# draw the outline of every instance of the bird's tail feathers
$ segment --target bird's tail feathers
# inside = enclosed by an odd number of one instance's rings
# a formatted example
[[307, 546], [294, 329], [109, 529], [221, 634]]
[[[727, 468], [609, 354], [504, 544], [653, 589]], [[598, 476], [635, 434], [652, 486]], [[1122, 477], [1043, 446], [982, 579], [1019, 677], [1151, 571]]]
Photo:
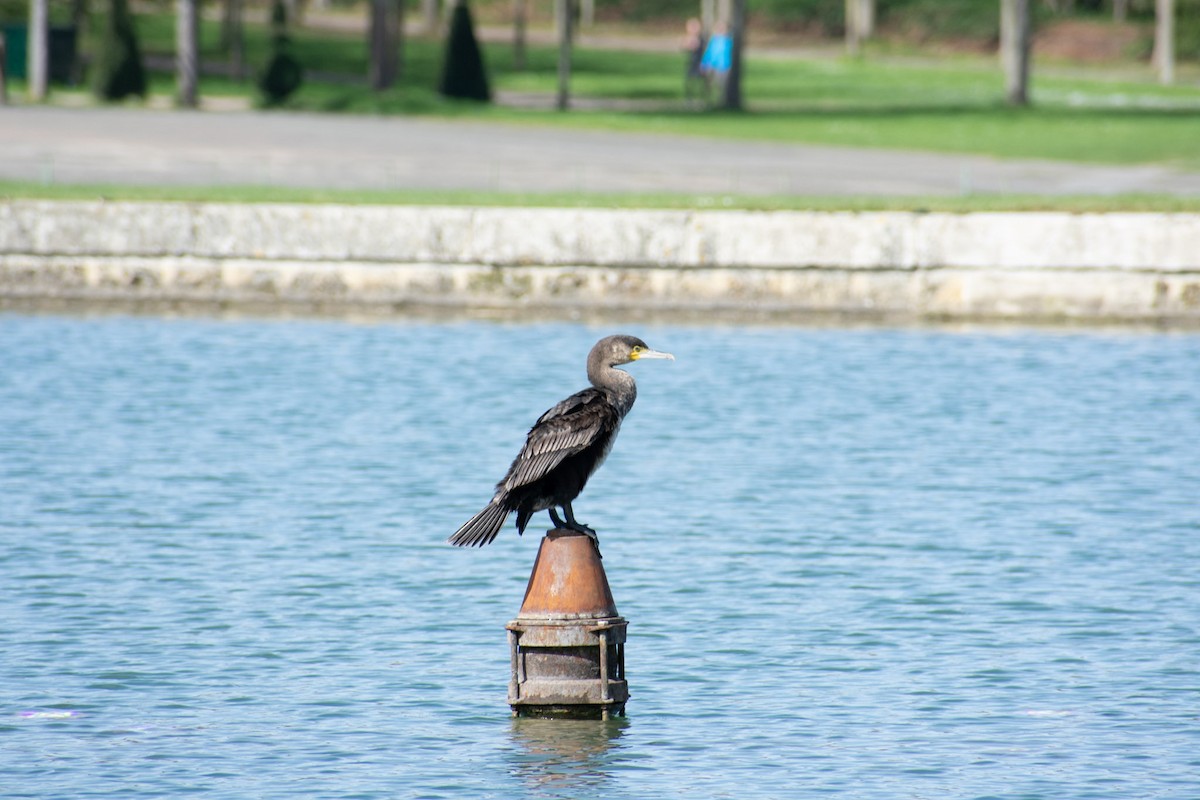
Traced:
[[483, 546], [489, 544], [495, 539], [506, 520], [510, 512], [499, 505], [494, 503], [489, 503], [486, 507], [461, 526], [447, 541], [456, 546]]

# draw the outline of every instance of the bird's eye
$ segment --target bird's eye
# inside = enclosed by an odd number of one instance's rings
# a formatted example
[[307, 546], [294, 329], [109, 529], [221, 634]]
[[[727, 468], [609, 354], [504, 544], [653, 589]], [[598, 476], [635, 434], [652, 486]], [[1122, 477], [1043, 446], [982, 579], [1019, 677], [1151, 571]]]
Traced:
[[632, 349], [631, 352], [632, 355], [636, 355], [640, 354], [644, 349], [640, 346], [635, 345]]

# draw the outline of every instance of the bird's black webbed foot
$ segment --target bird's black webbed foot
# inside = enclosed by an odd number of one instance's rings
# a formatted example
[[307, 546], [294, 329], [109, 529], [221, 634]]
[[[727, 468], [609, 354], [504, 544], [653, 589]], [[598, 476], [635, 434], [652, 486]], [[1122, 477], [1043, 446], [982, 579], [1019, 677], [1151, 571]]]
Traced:
[[566, 516], [565, 521], [560, 518], [553, 506], [549, 510], [551, 519], [556, 528], [576, 532], [589, 538], [595, 547], [598, 556], [602, 558], [599, 546], [598, 536], [595, 530], [577, 521], [569, 504], [564, 504], [563, 509]]
[[575, 518], [575, 512], [571, 510], [571, 503], [563, 503], [563, 511], [566, 516], [566, 527], [577, 532], [582, 534], [599, 545], [600, 540], [595, 531], [589, 528]]
[[573, 531], [589, 537], [594, 541], [599, 541], [595, 530], [577, 521], [569, 511], [567, 513], [567, 518], [564, 522], [552, 507], [549, 511], [552, 522], [557, 529]]
[[577, 521], [574, 516], [570, 503], [565, 503], [563, 506], [567, 521], [567, 525], [570, 529], [578, 532], [590, 538], [596, 546], [598, 551], [599, 546], [598, 541], [598, 536], [595, 530]]

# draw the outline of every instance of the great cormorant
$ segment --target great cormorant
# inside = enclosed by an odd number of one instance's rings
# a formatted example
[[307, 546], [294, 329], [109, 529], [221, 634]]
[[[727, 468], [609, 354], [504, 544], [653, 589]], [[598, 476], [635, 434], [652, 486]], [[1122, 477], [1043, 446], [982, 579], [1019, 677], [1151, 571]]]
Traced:
[[[674, 359], [672, 355], [649, 348], [641, 339], [626, 335], [613, 335], [600, 340], [590, 351], [587, 362], [587, 374], [592, 386], [572, 395], [545, 412], [530, 429], [524, 446], [496, 487], [496, 493], [487, 506], [468, 521], [448, 539], [456, 546], [483, 546], [493, 541], [511, 512], [516, 511], [518, 532], [523, 533], [533, 513], [548, 509], [554, 527], [577, 531], [596, 539], [595, 532], [575, 520], [571, 504], [583, 489], [588, 479], [604, 460], [612, 446], [622, 421], [636, 400], [636, 387], [633, 377], [615, 366], [643, 359]], [[565, 523], [557, 514], [556, 507], [562, 507], [566, 517]]]

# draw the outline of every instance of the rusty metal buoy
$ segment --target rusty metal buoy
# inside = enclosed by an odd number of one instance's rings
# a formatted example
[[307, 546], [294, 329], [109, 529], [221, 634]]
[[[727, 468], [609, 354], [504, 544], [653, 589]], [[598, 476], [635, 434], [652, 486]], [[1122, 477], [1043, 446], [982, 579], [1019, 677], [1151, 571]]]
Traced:
[[624, 662], [627, 621], [618, 614], [597, 547], [592, 539], [574, 530], [558, 529], [549, 531], [542, 540], [518, 617], [507, 625], [512, 668], [507, 699], [515, 716], [587, 718], [609, 719], [612, 715], [622, 715], [629, 695]]

